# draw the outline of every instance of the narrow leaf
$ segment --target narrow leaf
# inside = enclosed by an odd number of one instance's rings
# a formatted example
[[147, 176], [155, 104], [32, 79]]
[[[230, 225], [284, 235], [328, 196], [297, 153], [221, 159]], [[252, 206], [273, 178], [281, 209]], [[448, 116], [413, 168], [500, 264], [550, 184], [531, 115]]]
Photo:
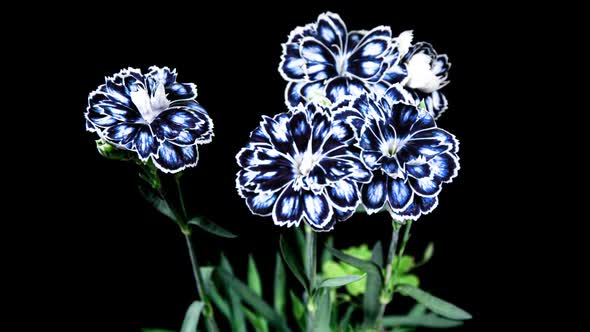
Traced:
[[306, 244], [305, 238], [304, 227], [296, 227], [294, 230], [295, 238], [297, 246], [299, 250], [300, 256], [302, 261], [304, 259], [305, 247], [305, 242]]
[[380, 267], [384, 267], [383, 249], [382, 245], [380, 241], [378, 241], [375, 245], [372, 250], [371, 261], [372, 261]]
[[223, 298], [218, 291], [214, 283], [211, 278], [214, 268], [206, 266], [207, 267], [201, 267], [200, 269], [203, 280], [205, 291], [208, 296], [223, 315], [230, 321], [231, 316], [230, 309], [228, 303]]
[[353, 305], [349, 305], [341, 319], [339, 326], [339, 331], [345, 331], [347, 326], [349, 325], [350, 320], [355, 308], [354, 307]]
[[375, 321], [376, 321], [380, 311], [380, 294], [383, 287], [383, 275], [382, 270], [378, 265], [371, 261], [365, 261], [346, 254], [333, 248], [328, 248], [334, 256], [351, 265], [367, 273], [366, 289], [363, 300], [364, 321], [363, 324], [366, 328], [374, 326]]
[[245, 307], [241, 307], [244, 312], [245, 316], [253, 327], [255, 328], [255, 331], [260, 332], [268, 332], [268, 326], [267, 322], [263, 318], [259, 317], [251, 311]]
[[[232, 331], [242, 332], [246, 332], [246, 322], [242, 309], [241, 300], [236, 291], [231, 287], [224, 287], [228, 283], [223, 279], [221, 280], [225, 290], [230, 303], [231, 320], [230, 320]], [[222, 253], [221, 259], [220, 268], [215, 270], [217, 275], [222, 272], [233, 277], [233, 270], [229, 262], [226, 257]]]
[[319, 291], [318, 300], [318, 309], [315, 314], [314, 327], [313, 332], [330, 332], [331, 310], [330, 291], [327, 289], [323, 289]]
[[471, 315], [462, 309], [448, 302], [434, 296], [418, 288], [405, 284], [401, 284], [395, 288], [403, 295], [411, 297], [435, 313], [436, 313], [447, 318], [458, 320], [463, 320], [472, 319]]
[[204, 217], [193, 217], [188, 223], [199, 227], [204, 230], [210, 233], [221, 237], [228, 238], [234, 238], [237, 236], [222, 227], [208, 219]]
[[292, 313], [301, 331], [305, 330], [305, 323], [304, 319], [305, 307], [304, 305], [298, 297], [294, 295], [294, 294], [291, 290], [289, 294], [290, 294]]
[[431, 313], [426, 315], [416, 316], [388, 316], [384, 317], [382, 323], [384, 327], [404, 326], [408, 326], [436, 328], [447, 328], [459, 326], [463, 324], [463, 322], [444, 318]]
[[180, 332], [197, 332], [197, 328], [201, 312], [204, 306], [204, 303], [199, 301], [194, 301], [189, 307], [186, 313]]
[[256, 312], [266, 319], [267, 319], [270, 324], [281, 331], [290, 331], [284, 321], [272, 308], [272, 307], [265, 302], [257, 295], [245, 284], [240, 281], [231, 274], [221, 269], [220, 269], [215, 272], [224, 283], [234, 290], [237, 295], [246, 303], [250, 305]]
[[324, 249], [327, 247], [333, 247], [334, 238], [331, 236], [327, 238], [327, 239], [324, 243], [324, 247], [325, 245], [323, 252], [322, 250], [321, 260], [318, 265], [320, 265], [320, 266], [329, 261], [332, 261], [332, 256], [329, 250]]
[[307, 291], [309, 288], [309, 282], [304, 272], [302, 263], [298, 256], [300, 255], [295, 255], [296, 252], [293, 249], [287, 242], [281, 234], [280, 241], [280, 250], [284, 260], [289, 268], [296, 278], [302, 285]]
[[340, 287], [360, 280], [364, 278], [365, 278], [366, 274], [362, 274], [364, 275], [350, 275], [331, 278], [325, 279], [320, 282], [319, 287], [319, 288]]
[[286, 275], [282, 259], [277, 252], [275, 262], [275, 268], [274, 291], [274, 308], [280, 316], [284, 316], [285, 312], [284, 308], [286, 303]]
[[249, 255], [248, 264], [248, 274], [247, 278], [248, 282], [248, 286], [259, 296], [262, 296], [262, 287], [260, 277], [254, 260], [252, 256], [253, 255]]
[[140, 193], [142, 197], [158, 211], [172, 220], [176, 222], [179, 222], [174, 212], [167, 202], [153, 189], [148, 187], [145, 185], [140, 185], [138, 188]]

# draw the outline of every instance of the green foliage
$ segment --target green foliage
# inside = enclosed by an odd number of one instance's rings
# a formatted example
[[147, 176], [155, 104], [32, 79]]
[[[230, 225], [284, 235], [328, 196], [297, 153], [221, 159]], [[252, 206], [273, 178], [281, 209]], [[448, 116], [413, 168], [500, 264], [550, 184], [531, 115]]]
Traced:
[[274, 286], [274, 309], [283, 317], [285, 313], [286, 297], [286, 274], [282, 260], [279, 254], [277, 252], [275, 260]]
[[199, 301], [194, 301], [189, 307], [186, 313], [180, 332], [197, 332], [197, 328], [201, 313], [204, 307], [204, 303]]
[[[324, 278], [333, 278], [348, 275], [361, 275], [365, 272], [344, 262], [337, 262], [330, 260], [322, 263], [322, 274]], [[401, 260], [397, 279], [392, 278], [391, 285], [401, 283], [408, 284], [419, 287], [419, 278], [414, 274], [409, 273], [416, 265], [412, 256], [403, 256]], [[370, 257], [375, 257], [376, 264], [382, 266], [382, 253], [377, 246], [373, 249], [373, 255], [367, 245], [363, 245], [352, 247], [342, 250], [342, 252], [359, 259], [366, 260], [373, 259]], [[353, 296], [358, 296], [364, 294], [366, 287], [366, 280], [360, 280], [346, 285], [346, 291]], [[394, 266], [396, 259], [394, 258]]]
[[448, 302], [434, 296], [420, 289], [410, 285], [401, 284], [396, 287], [396, 290], [403, 295], [411, 297], [435, 313], [450, 319], [459, 320], [465, 320], [470, 319], [473, 317], [464, 310]]
[[237, 236], [205, 217], [194, 217], [188, 221], [188, 224], [196, 226], [212, 234], [225, 238], [234, 238]]
[[[284, 332], [290, 331], [285, 321], [277, 312], [252, 290], [233, 275], [222, 269], [219, 269], [214, 272], [222, 282], [234, 291], [236, 296], [252, 307], [256, 313], [267, 320], [269, 324], [273, 326], [278, 330]], [[236, 329], [232, 329], [232, 331], [236, 331]]]
[[281, 234], [280, 241], [280, 250], [284, 260], [287, 265], [293, 274], [296, 278], [307, 291], [309, 291], [311, 286], [309, 281], [304, 271], [302, 262], [301, 255], [297, 255], [297, 252], [293, 250], [293, 248]]
[[319, 282], [318, 288], [330, 288], [330, 287], [334, 288], [339, 287], [353, 283], [358, 281], [362, 279], [367, 275], [365, 274], [361, 275], [354, 275], [342, 276], [324, 279]]

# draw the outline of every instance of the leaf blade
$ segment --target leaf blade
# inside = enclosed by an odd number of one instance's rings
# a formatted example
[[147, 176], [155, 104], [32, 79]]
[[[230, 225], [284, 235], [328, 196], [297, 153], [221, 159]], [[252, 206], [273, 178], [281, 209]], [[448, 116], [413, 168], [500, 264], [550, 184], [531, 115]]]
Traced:
[[286, 275], [283, 263], [279, 253], [276, 253], [275, 264], [274, 294], [274, 299], [273, 304], [275, 309], [279, 315], [284, 316], [285, 311], [286, 299]]
[[180, 332], [197, 332], [197, 328], [201, 313], [204, 307], [204, 303], [200, 301], [194, 301], [189, 307], [186, 312], [185, 316]]
[[310, 290], [309, 280], [304, 272], [303, 265], [300, 259], [298, 259], [296, 255], [293, 254], [294, 252], [291, 246], [290, 246], [281, 234], [280, 241], [280, 250], [283, 258], [285, 262], [298, 281], [299, 281], [306, 290]]
[[207, 218], [203, 217], [194, 217], [188, 221], [188, 224], [196, 226], [204, 230], [209, 233], [225, 238], [236, 238], [237, 236], [224, 228], [213, 222]]
[[344, 286], [349, 284], [360, 280], [365, 278], [367, 274], [362, 274], [364, 275], [349, 275], [330, 278], [325, 279], [320, 282], [318, 287], [321, 288], [332, 288]]
[[399, 284], [396, 288], [402, 295], [412, 297], [418, 302], [422, 304], [433, 312], [450, 319], [459, 320], [467, 320], [472, 318], [472, 315], [460, 308], [446, 301], [432, 295], [431, 294], [413, 286], [405, 284]]
[[225, 271], [220, 269], [215, 271], [222, 281], [235, 291], [235, 292], [242, 300], [253, 308], [272, 325], [281, 331], [286, 332], [290, 331], [282, 318], [274, 311], [272, 307], [265, 302], [246, 285], [239, 280], [234, 276]]
[[384, 317], [382, 323], [384, 327], [407, 326], [421, 327], [438, 328], [445, 328], [456, 327], [461, 325], [464, 323], [461, 321], [453, 320], [441, 317], [431, 313], [431, 314], [422, 315], [418, 316], [388, 316]]

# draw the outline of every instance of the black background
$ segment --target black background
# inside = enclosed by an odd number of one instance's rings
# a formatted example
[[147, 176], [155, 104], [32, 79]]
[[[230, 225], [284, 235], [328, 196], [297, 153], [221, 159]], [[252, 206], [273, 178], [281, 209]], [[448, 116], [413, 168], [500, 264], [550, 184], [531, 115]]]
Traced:
[[[526, 254], [511, 254], [508, 238], [498, 225], [514, 219], [505, 213], [519, 189], [506, 191], [498, 158], [512, 159], [511, 149], [501, 149], [507, 134], [515, 124], [499, 117], [512, 109], [507, 100], [515, 99], [517, 91], [500, 91], [498, 85], [506, 76], [504, 50], [513, 46], [515, 31], [507, 26], [515, 13], [484, 4], [451, 9], [440, 3], [398, 4], [390, 1], [347, 4], [336, 2], [238, 6], [222, 3], [199, 7], [168, 4], [145, 11], [122, 10], [114, 5], [82, 10], [80, 15], [56, 16], [43, 38], [52, 45], [37, 51], [47, 60], [44, 69], [62, 78], [63, 82], [44, 81], [50, 94], [54, 84], [68, 84], [67, 97], [50, 103], [53, 112], [59, 115], [52, 148], [42, 155], [48, 165], [42, 175], [47, 182], [40, 189], [53, 221], [50, 225], [37, 221], [43, 239], [36, 270], [42, 270], [50, 294], [43, 301], [55, 310], [54, 301], [62, 305], [51, 318], [60, 329], [84, 331], [138, 331], [143, 327], [179, 328], [186, 308], [195, 298], [193, 282], [184, 240], [176, 225], [147, 206], [137, 193], [137, 170], [134, 165], [102, 159], [95, 150], [93, 135], [84, 131], [83, 113], [88, 93], [104, 82], [104, 78], [128, 66], [145, 70], [152, 65], [176, 67], [180, 82], [195, 82], [199, 90], [198, 101], [207, 109], [215, 124], [214, 142], [200, 147], [200, 163], [182, 178], [190, 212], [204, 214], [239, 235], [239, 239], [225, 240], [197, 232], [197, 245], [203, 262], [217, 262], [220, 248], [228, 255], [238, 273], [244, 278], [248, 252], [254, 254], [268, 288], [272, 283], [272, 272], [279, 234], [285, 230], [274, 226], [270, 218], [252, 216], [236, 192], [234, 180], [238, 168], [234, 158], [264, 114], [284, 112], [284, 81], [277, 71], [283, 43], [293, 28], [315, 21], [317, 15], [328, 10], [339, 13], [350, 30], [367, 29], [380, 25], [390, 25], [394, 34], [413, 28], [415, 39], [431, 42], [439, 53], [448, 53], [451, 62], [450, 85], [444, 88], [451, 106], [437, 123], [460, 138], [460, 176], [441, 191], [439, 208], [415, 223], [408, 253], [419, 256], [429, 241], [435, 242], [434, 260], [418, 272], [425, 289], [468, 310], [475, 318], [456, 331], [481, 331], [504, 325], [499, 317], [511, 316], [501, 285], [507, 280], [518, 283], [520, 277], [511, 271], [513, 257]], [[387, 215], [355, 216], [333, 230], [336, 248], [388, 240], [390, 225]], [[402, 311], [393, 305], [390, 313]]]

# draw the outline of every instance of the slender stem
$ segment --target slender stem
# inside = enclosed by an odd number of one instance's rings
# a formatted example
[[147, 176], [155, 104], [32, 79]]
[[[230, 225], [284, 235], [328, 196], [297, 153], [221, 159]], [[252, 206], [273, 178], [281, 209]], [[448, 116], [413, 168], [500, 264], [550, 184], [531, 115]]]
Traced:
[[311, 332], [313, 328], [313, 324], [315, 317], [316, 305], [311, 301], [315, 301], [315, 299], [312, 299], [312, 292], [315, 287], [315, 283], [317, 267], [317, 236], [315, 232], [307, 225], [305, 229], [306, 235], [305, 264], [306, 273], [310, 284], [309, 290], [307, 296], [307, 313], [308, 311], [307, 320], [307, 332]]
[[398, 257], [393, 275], [394, 280], [396, 280], [398, 276], [399, 272], [399, 268], [403, 254], [404, 254], [407, 243], [409, 240], [410, 236], [410, 232], [412, 224], [412, 220], [407, 220], [406, 222], [404, 234], [398, 255]]
[[184, 201], [183, 195], [180, 183], [180, 177], [178, 176], [174, 176], [179, 199], [181, 208], [182, 209], [183, 217], [184, 219], [188, 219], [188, 216]]
[[[192, 266], [193, 273], [199, 297], [206, 307], [212, 310], [212, 308], [204, 290], [203, 279], [200, 270], [194, 247], [192, 243], [191, 237], [191, 233], [185, 233], [185, 237], [187, 245]], [[209, 315], [205, 315], [205, 320], [207, 331], [212, 332], [218, 332], [219, 330], [214, 319], [212, 311]]]
[[[394, 220], [392, 223], [392, 233], [391, 240], [388, 252], [384, 284], [383, 283], [382, 295], [388, 294], [390, 281], [391, 279], [393, 268], [393, 261], [396, 254], [396, 249], [399, 237], [400, 228]], [[379, 315], [377, 321], [377, 331], [381, 330], [381, 323], [384, 316], [385, 311], [388, 301], [382, 300]]]
[[205, 313], [205, 321], [207, 332], [217, 332], [219, 331], [213, 315], [212, 307], [205, 291], [203, 280], [200, 270], [195, 249], [192, 241], [190, 228], [186, 223], [188, 219], [187, 211], [185, 205], [180, 183], [180, 177], [175, 175], [175, 181], [179, 200], [183, 216], [182, 215], [183, 220], [182, 224], [187, 226], [181, 226], [182, 231], [185, 236], [191, 262], [193, 274], [195, 281], [199, 298], [205, 305], [206, 310], [211, 310]]

